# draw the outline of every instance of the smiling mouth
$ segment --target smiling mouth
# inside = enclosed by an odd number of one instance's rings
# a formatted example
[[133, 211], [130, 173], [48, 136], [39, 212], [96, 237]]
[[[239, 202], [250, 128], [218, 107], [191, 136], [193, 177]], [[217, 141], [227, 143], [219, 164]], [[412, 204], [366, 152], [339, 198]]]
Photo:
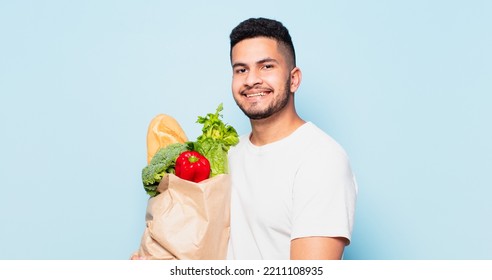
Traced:
[[253, 88], [251, 89], [247, 89], [241, 92], [241, 94], [247, 98], [262, 97], [272, 93], [272, 90], [265, 88]]
[[246, 97], [250, 98], [251, 97], [264, 96], [268, 93], [264, 92], [258, 92], [256, 93], [246, 94]]

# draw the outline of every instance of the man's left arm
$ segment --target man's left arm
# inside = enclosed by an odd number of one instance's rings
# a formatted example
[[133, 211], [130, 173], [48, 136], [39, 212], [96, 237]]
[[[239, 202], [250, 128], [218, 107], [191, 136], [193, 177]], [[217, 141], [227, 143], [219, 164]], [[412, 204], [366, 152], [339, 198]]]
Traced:
[[291, 240], [290, 253], [290, 260], [340, 260], [342, 257], [344, 249], [347, 243], [347, 239], [342, 237], [303, 237]]
[[290, 259], [342, 259], [344, 248], [350, 243], [357, 193], [357, 185], [346, 153], [337, 143], [333, 141], [325, 145], [316, 145], [315, 153], [317, 157], [304, 161], [297, 171], [293, 191], [292, 227], [290, 247]]

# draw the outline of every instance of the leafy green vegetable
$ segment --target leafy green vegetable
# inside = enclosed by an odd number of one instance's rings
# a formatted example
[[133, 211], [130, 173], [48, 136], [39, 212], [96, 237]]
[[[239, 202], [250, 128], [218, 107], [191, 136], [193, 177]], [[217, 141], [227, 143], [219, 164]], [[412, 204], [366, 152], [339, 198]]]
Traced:
[[178, 156], [184, 151], [188, 150], [188, 145], [180, 143], [175, 143], [167, 146], [158, 150], [150, 162], [142, 171], [142, 179], [146, 192], [152, 197], [158, 194], [157, 187], [163, 176], [167, 173], [174, 173], [175, 161]]
[[221, 174], [228, 173], [228, 167], [227, 154], [230, 147], [236, 145], [239, 141], [239, 137], [235, 129], [230, 125], [226, 124], [221, 120], [222, 116], [220, 113], [223, 109], [223, 104], [221, 103], [216, 110], [215, 114], [209, 113], [205, 117], [199, 116], [197, 122], [198, 123], [203, 124], [202, 133], [193, 144], [193, 149], [205, 156], [210, 161], [211, 167], [211, 177]]
[[239, 138], [237, 133], [235, 129], [230, 125], [226, 124], [221, 120], [222, 116], [220, 113], [223, 109], [223, 104], [221, 103], [216, 110], [215, 114], [209, 113], [205, 117], [199, 116], [197, 122], [198, 123], [203, 124], [202, 133], [197, 139], [198, 142], [202, 141], [208, 138], [214, 139], [216, 141], [221, 142], [227, 146], [227, 150], [231, 146], [235, 145], [239, 142]]

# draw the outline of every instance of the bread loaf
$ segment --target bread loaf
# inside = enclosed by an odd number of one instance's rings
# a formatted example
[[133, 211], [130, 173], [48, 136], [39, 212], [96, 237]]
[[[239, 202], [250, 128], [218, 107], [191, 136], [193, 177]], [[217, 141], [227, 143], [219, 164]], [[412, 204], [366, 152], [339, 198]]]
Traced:
[[185, 133], [182, 128], [177, 121], [177, 120], [170, 116], [165, 114], [159, 114], [151, 120], [148, 128], [147, 137], [147, 163], [149, 163], [156, 152], [161, 148], [165, 147], [170, 144], [175, 143], [184, 143], [188, 141]]

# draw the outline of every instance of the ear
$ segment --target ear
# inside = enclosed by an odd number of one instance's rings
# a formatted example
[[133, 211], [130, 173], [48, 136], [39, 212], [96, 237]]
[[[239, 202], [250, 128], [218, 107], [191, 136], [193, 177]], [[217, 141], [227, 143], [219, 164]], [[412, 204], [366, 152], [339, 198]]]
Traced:
[[290, 85], [290, 92], [294, 93], [295, 92], [296, 92], [300, 85], [302, 78], [302, 73], [299, 67], [295, 67], [290, 73], [291, 82]]

